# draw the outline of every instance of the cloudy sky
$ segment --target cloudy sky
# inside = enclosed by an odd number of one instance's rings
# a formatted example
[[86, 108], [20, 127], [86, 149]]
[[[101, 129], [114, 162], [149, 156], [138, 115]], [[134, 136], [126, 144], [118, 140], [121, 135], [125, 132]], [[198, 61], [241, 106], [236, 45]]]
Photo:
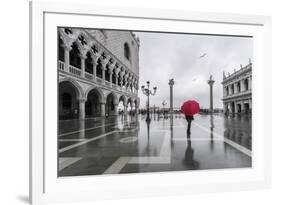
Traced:
[[[168, 83], [169, 79], [174, 78], [175, 82], [174, 89], [174, 107], [180, 107], [185, 100], [192, 99], [199, 101], [201, 108], [209, 108], [209, 86], [206, 82], [211, 74], [215, 80], [214, 89], [214, 108], [222, 108], [222, 87], [221, 83], [223, 78], [223, 71], [231, 73], [240, 68], [240, 63], [244, 66], [248, 63], [253, 54], [253, 49], [252, 38], [240, 37], [213, 36], [201, 35], [177, 34], [141, 32], [134, 32], [140, 39], [140, 50], [139, 54], [140, 62], [139, 66], [140, 82], [140, 86], [145, 85], [148, 79], [151, 83], [151, 87], [157, 86], [157, 92], [155, 96], [151, 97], [150, 101], [150, 105], [162, 106], [162, 102], [165, 101], [168, 103], [166, 107], [169, 106], [169, 89]], [[146, 105], [146, 98], [139, 89], [140, 105], [141, 109]], [[206, 54], [204, 57], [200, 58], [205, 52]]]

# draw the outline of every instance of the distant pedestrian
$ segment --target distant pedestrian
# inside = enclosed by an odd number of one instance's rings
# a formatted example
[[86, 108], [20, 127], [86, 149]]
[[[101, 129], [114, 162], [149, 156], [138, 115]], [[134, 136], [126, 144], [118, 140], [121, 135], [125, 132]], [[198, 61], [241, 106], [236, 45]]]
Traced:
[[200, 110], [199, 103], [194, 100], [189, 100], [185, 102], [184, 102], [182, 106], [181, 107], [181, 111], [185, 116], [186, 119], [188, 123], [187, 130], [187, 134], [190, 135], [191, 123], [193, 119], [194, 121], [193, 115], [197, 114], [199, 111]]

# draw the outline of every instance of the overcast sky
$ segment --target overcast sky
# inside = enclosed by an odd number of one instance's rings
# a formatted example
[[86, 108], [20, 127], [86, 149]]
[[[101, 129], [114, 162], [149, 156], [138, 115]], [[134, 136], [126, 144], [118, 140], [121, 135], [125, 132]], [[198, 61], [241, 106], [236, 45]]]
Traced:
[[[174, 89], [174, 107], [180, 107], [185, 100], [194, 99], [199, 102], [201, 108], [209, 108], [209, 86], [206, 82], [211, 74], [215, 80], [214, 89], [214, 108], [222, 108], [222, 87], [221, 83], [223, 78], [223, 71], [233, 73], [234, 69], [238, 70], [241, 64], [244, 66], [248, 64], [250, 58], [252, 58], [253, 52], [252, 38], [240, 37], [213, 36], [201, 35], [177, 34], [141, 32], [134, 32], [140, 39], [139, 65], [140, 85], [145, 85], [148, 79], [151, 83], [151, 87], [157, 86], [157, 91], [156, 95], [150, 98], [150, 105], [162, 106], [164, 99], [167, 103], [166, 107], [169, 107], [169, 87], [168, 83], [169, 79], [174, 78], [175, 82]], [[140, 102], [140, 109], [146, 105], [146, 98], [142, 93], [140, 88], [139, 92]], [[205, 52], [206, 54], [204, 57], [200, 58]]]

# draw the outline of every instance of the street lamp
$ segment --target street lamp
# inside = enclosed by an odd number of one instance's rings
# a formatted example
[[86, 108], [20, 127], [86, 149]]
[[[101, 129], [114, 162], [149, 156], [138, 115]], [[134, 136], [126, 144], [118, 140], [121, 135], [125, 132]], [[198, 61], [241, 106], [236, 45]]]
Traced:
[[150, 82], [148, 81], [146, 82], [147, 86], [146, 89], [144, 85], [141, 86], [141, 91], [142, 89], [143, 94], [147, 96], [147, 116], [146, 121], [149, 122], [150, 122], [151, 118], [150, 120], [149, 105], [149, 96], [152, 95], [152, 96], [156, 94], [157, 87], [153, 87], [153, 91], [149, 89], [150, 85]]

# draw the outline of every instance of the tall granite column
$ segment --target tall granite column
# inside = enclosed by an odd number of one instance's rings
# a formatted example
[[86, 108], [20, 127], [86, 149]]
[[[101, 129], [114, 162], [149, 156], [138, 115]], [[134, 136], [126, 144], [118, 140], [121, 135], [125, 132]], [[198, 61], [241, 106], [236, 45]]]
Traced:
[[215, 81], [212, 79], [212, 75], [211, 74], [209, 81], [208, 79], [208, 83], [210, 87], [210, 113], [213, 113], [213, 85]]
[[173, 112], [173, 91], [174, 79], [170, 79], [168, 85], [169, 83], [170, 89], [170, 114], [172, 118]]

